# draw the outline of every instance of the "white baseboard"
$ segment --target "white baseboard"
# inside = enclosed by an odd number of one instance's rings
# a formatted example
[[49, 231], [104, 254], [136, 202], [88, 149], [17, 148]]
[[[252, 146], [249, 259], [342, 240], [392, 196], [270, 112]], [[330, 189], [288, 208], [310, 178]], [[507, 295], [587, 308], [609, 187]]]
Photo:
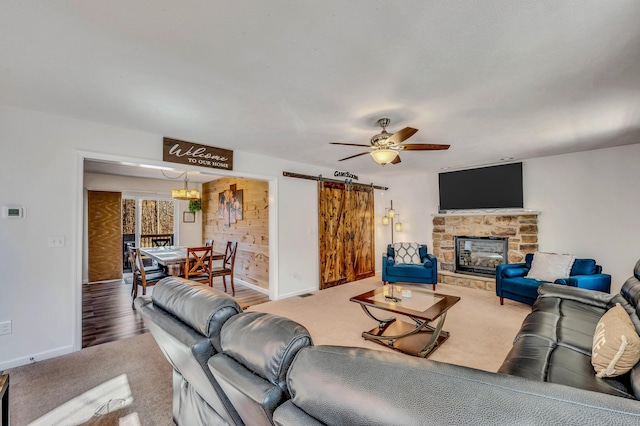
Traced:
[[278, 300], [284, 299], [292, 297], [300, 296], [300, 295], [309, 293], [314, 292], [318, 290], [318, 288], [312, 287], [314, 288], [310, 288], [302, 290], [298, 290], [294, 292], [281, 295], [280, 296]]
[[47, 359], [54, 358], [59, 356], [68, 354], [74, 352], [73, 346], [67, 346], [59, 348], [30, 355], [23, 357], [17, 358], [0, 363], [0, 371], [21, 366], [40, 361]]
[[248, 287], [253, 290], [254, 290], [263, 294], [269, 295], [269, 290], [267, 289], [262, 288], [253, 284], [249, 283], [239, 279], [235, 279], [236, 284], [239, 283], [243, 285], [244, 286]]

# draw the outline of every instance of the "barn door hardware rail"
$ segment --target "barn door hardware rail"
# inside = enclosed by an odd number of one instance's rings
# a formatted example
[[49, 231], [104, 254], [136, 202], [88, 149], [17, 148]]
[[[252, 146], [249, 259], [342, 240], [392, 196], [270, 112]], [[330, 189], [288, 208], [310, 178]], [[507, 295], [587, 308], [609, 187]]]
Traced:
[[380, 186], [372, 184], [374, 183], [368, 184], [354, 183], [351, 179], [346, 179], [345, 181], [337, 180], [338, 179], [323, 178], [322, 175], [315, 176], [283, 171], [283, 176], [308, 180], [319, 181], [335, 182], [339, 183], [343, 183], [355, 186], [370, 187], [374, 189], [383, 190], [388, 190], [388, 187]]

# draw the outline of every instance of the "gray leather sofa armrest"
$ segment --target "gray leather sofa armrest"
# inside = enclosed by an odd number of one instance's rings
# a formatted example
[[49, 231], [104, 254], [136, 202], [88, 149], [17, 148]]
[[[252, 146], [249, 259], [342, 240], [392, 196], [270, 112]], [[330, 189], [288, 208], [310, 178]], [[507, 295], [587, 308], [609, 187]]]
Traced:
[[134, 301], [134, 305], [136, 309], [139, 309], [143, 307], [152, 303], [152, 299], [150, 295], [146, 295], [142, 296], [138, 296]]
[[567, 286], [558, 284], [546, 283], [538, 287], [538, 298], [555, 297], [575, 301], [589, 305], [607, 309], [615, 295], [582, 288]]
[[285, 393], [281, 388], [270, 383], [238, 363], [223, 353], [219, 353], [209, 359], [208, 364], [210, 370], [217, 379], [232, 402], [246, 425], [269, 423], [275, 409], [285, 398]]
[[246, 425], [273, 425], [272, 417], [275, 409], [288, 398], [288, 391], [285, 384], [287, 372], [297, 352], [303, 347], [312, 344], [311, 338], [307, 329], [298, 323], [284, 317], [272, 314], [257, 312], [244, 312], [230, 319], [224, 325], [221, 332], [221, 345], [223, 352], [215, 355], [208, 362], [208, 367]]
[[[284, 396], [284, 391], [278, 387], [264, 380], [253, 372], [239, 365], [231, 358], [224, 354], [219, 353], [210, 358], [208, 362], [209, 368], [213, 374], [223, 385], [226, 389], [227, 393], [240, 392], [244, 393], [248, 400], [259, 402], [261, 406], [271, 413], [282, 400]], [[231, 397], [236, 403], [236, 409], [246, 421], [246, 417], [253, 418], [260, 418], [264, 416], [263, 412], [258, 417], [247, 416], [247, 412], [257, 408], [257, 404], [251, 404], [237, 405], [238, 398]], [[228, 382], [231, 386], [225, 386]]]
[[307, 329], [301, 325], [287, 318], [276, 315], [257, 312], [247, 312], [232, 318], [225, 324], [221, 332], [221, 344], [224, 354], [232, 358], [239, 363], [264, 379], [286, 391], [285, 381], [287, 372], [294, 357], [301, 348], [312, 344], [312, 339]]

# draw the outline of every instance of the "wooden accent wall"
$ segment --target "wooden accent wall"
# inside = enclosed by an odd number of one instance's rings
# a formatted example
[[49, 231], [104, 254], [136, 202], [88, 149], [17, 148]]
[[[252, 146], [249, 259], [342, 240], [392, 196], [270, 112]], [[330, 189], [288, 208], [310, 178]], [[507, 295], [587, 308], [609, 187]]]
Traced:
[[[202, 191], [203, 240], [210, 239], [214, 240], [214, 251], [224, 252], [227, 241], [238, 241], [235, 268], [235, 278], [265, 289], [269, 289], [269, 195], [268, 182], [256, 180], [236, 178], [224, 178], [203, 184]], [[243, 219], [238, 221], [234, 224], [224, 225], [224, 220], [218, 218], [218, 207], [219, 193], [229, 189], [231, 185], [236, 185], [236, 190], [243, 190]]]

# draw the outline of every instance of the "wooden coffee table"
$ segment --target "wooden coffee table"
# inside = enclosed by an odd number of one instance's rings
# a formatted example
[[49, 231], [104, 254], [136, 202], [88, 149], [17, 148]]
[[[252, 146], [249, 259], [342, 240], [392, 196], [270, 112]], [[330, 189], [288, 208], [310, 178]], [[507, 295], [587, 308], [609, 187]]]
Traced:
[[[460, 297], [447, 295], [426, 290], [421, 287], [390, 284], [351, 298], [350, 301], [357, 302], [368, 316], [378, 322], [378, 327], [362, 333], [363, 338], [410, 355], [422, 357], [427, 357], [444, 342], [448, 339], [449, 333], [442, 330], [448, 309], [459, 301]], [[372, 313], [370, 307], [377, 310], [391, 312], [409, 318], [413, 323], [406, 322], [393, 317], [382, 319]], [[402, 295], [403, 290], [412, 292], [410, 297]], [[438, 321], [434, 326], [429, 324]]]

